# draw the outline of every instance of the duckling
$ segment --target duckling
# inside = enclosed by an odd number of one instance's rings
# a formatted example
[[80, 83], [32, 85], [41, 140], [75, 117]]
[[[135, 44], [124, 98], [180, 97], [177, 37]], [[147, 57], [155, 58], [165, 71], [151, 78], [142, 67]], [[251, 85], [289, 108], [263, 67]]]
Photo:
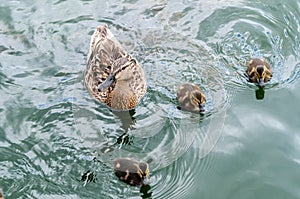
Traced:
[[205, 108], [206, 98], [203, 92], [196, 84], [192, 83], [186, 83], [181, 85], [178, 88], [177, 94], [177, 98], [179, 102], [181, 109], [192, 112], [196, 112], [200, 111], [201, 112], [205, 111], [204, 106]]
[[4, 196], [1, 189], [0, 190], [0, 199], [4, 199]]
[[139, 162], [133, 159], [129, 158], [118, 158], [113, 161], [115, 175], [121, 180], [126, 183], [133, 186], [145, 186], [147, 183], [149, 179], [149, 167], [147, 163], [143, 162]]
[[250, 82], [257, 83], [261, 87], [263, 87], [265, 83], [269, 81], [270, 80], [272, 76], [272, 72], [269, 64], [266, 60], [257, 58], [251, 58], [249, 62], [247, 67], [246, 74], [248, 77]]
[[90, 94], [94, 99], [103, 103], [110, 107], [111, 109], [119, 111], [131, 110], [137, 105], [142, 97], [146, 92], [147, 87], [146, 84], [146, 80], [143, 69], [137, 61], [126, 52], [105, 24], [102, 26], [98, 26], [91, 37], [90, 48], [87, 60], [85, 75], [85, 84]]

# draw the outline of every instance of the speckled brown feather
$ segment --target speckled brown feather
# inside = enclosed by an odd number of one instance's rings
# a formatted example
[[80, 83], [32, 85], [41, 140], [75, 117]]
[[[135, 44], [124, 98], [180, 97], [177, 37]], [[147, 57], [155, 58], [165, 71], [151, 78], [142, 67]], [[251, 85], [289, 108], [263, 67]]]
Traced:
[[[92, 97], [101, 102], [104, 103], [115, 110], [128, 110], [134, 108], [146, 91], [146, 82], [143, 70], [137, 61], [128, 54], [107, 28], [107, 24], [103, 26], [98, 26], [91, 38], [90, 49], [87, 62], [85, 76], [85, 84]], [[105, 81], [109, 74], [113, 74], [117, 77], [114, 83], [109, 88], [99, 92], [98, 89], [99, 85]], [[126, 81], [121, 81], [123, 74], [130, 76], [130, 79]]]
[[178, 87], [177, 96], [178, 101], [181, 108], [181, 109], [192, 112], [196, 112], [200, 111], [199, 104], [205, 105], [206, 101], [206, 98], [203, 92], [196, 84], [190, 83], [186, 83], [184, 84], [183, 84]]

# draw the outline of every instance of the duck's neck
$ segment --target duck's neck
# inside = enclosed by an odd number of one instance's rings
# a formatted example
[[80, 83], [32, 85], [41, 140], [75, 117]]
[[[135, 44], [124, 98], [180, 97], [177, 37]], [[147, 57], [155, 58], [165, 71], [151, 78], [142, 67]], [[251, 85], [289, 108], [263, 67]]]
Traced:
[[129, 85], [129, 82], [127, 81], [123, 81], [125, 82], [118, 82], [116, 83], [114, 91], [112, 93], [111, 102], [111, 106], [113, 109], [122, 110], [127, 110], [131, 109], [135, 106], [137, 102], [136, 98]]

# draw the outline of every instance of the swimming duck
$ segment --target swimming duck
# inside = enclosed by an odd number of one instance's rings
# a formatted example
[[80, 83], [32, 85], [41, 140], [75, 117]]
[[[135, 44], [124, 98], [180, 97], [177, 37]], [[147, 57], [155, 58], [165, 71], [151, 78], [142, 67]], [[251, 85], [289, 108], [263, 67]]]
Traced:
[[138, 103], [146, 91], [146, 82], [143, 70], [139, 63], [126, 52], [110, 31], [106, 24], [102, 26], [98, 26], [91, 37], [90, 48], [87, 60], [85, 75], [85, 84], [91, 96], [95, 99], [107, 105], [112, 109], [122, 111], [133, 109]]
[[180, 85], [178, 88], [177, 94], [177, 98], [179, 102], [181, 109], [192, 112], [196, 112], [198, 111], [202, 112], [206, 109], [204, 109], [206, 101], [206, 98], [202, 90], [196, 84], [192, 83], [187, 83]]
[[113, 161], [115, 175], [121, 180], [126, 183], [133, 186], [142, 186], [146, 185], [149, 178], [149, 167], [147, 163], [143, 162], [139, 162], [133, 159], [129, 158], [118, 158]]
[[271, 71], [269, 63], [266, 60], [258, 58], [251, 58], [249, 62], [247, 67], [246, 74], [248, 77], [250, 82], [257, 83], [261, 87], [263, 87], [265, 83], [269, 81], [271, 79], [272, 75], [272, 71]]

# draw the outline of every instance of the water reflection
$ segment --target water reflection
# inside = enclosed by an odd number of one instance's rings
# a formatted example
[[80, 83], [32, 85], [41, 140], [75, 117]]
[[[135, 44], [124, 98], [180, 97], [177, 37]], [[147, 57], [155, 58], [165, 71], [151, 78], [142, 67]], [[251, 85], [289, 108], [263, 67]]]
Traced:
[[97, 180], [97, 178], [95, 174], [89, 170], [85, 172], [84, 172], [81, 177], [81, 181], [84, 183], [84, 187], [87, 183], [93, 182], [94, 184]]
[[259, 100], [263, 100], [264, 99], [264, 95], [265, 93], [264, 88], [259, 88], [255, 91], [256, 99]]
[[[189, 192], [202, 193], [206, 191], [197, 187], [199, 181], [206, 183], [209, 197], [215, 192], [215, 186], [226, 173], [240, 174], [245, 168], [235, 164], [234, 170], [226, 169], [219, 171], [217, 177], [209, 174], [215, 166], [226, 168], [226, 161], [231, 158], [226, 151], [218, 156], [211, 152], [222, 134], [224, 125], [229, 118], [235, 125], [243, 115], [230, 112], [227, 119], [227, 110], [235, 100], [234, 105], [239, 106], [240, 99], [235, 99], [236, 93], [251, 89], [259, 100], [264, 98], [264, 91], [253, 87], [241, 74], [245, 71], [245, 64], [250, 57], [266, 57], [272, 64], [273, 78], [265, 89], [270, 93], [292, 85], [300, 78], [299, 46], [299, 2], [295, 0], [287, 1], [163, 1], [159, 3], [147, 0], [125, 1], [56, 1], [3, 1], [0, 8], [1, 17], [0, 74], [1, 113], [0, 156], [1, 185], [7, 198], [49, 198], [53, 197], [78, 198], [96, 198], [100, 196], [116, 198], [140, 197], [149, 194], [154, 198], [185, 198]], [[90, 99], [82, 82], [84, 68], [90, 35], [96, 26], [104, 22], [108, 23], [123, 44], [141, 63], [146, 73], [149, 90], [133, 114], [118, 116], [105, 107]], [[112, 158], [128, 156], [149, 162], [151, 187], [140, 190], [122, 184], [113, 175]], [[193, 82], [203, 86], [208, 99], [206, 113], [202, 116], [183, 112], [176, 108], [175, 95], [177, 86], [184, 82]], [[283, 178], [277, 186], [281, 193], [293, 191], [297, 196], [297, 187], [292, 187], [288, 178]], [[278, 118], [285, 128], [276, 130], [287, 138], [286, 133], [297, 132], [297, 120], [293, 125], [285, 126], [285, 118]], [[255, 144], [247, 149], [246, 157], [257, 144], [251, 136], [244, 136], [235, 141]], [[227, 126], [227, 130], [242, 133], [249, 122], [245, 117], [246, 122], [242, 125]], [[229, 179], [229, 184], [235, 183], [237, 178], [247, 187], [245, 176], [239, 175]], [[219, 187], [220, 196], [232, 193], [232, 186]], [[253, 174], [261, 172], [257, 166], [268, 157], [264, 157], [252, 165]], [[290, 158], [296, 158], [292, 155], [279, 162], [290, 166]], [[274, 149], [288, 149], [289, 143], [279, 147], [274, 143]], [[271, 176], [276, 171], [263, 164]], [[264, 118], [272, 118], [276, 113], [270, 112]], [[236, 160], [248, 162], [244, 157], [236, 157]], [[278, 164], [278, 159], [273, 158], [272, 166]], [[257, 149], [253, 154], [261, 154], [262, 149]], [[273, 101], [267, 104], [271, 107], [277, 103]], [[82, 179], [85, 183], [78, 183], [75, 179]], [[255, 179], [259, 180], [264, 177], [255, 175]], [[103, 150], [105, 145], [112, 150]], [[293, 154], [288, 150], [283, 154]], [[93, 157], [97, 157], [97, 161], [93, 161]], [[265, 126], [267, 133], [269, 127]]]
[[147, 186], [143, 186], [140, 188], [141, 198], [145, 199], [149, 199], [152, 198], [152, 194], [151, 187], [150, 185], [145, 185]]

